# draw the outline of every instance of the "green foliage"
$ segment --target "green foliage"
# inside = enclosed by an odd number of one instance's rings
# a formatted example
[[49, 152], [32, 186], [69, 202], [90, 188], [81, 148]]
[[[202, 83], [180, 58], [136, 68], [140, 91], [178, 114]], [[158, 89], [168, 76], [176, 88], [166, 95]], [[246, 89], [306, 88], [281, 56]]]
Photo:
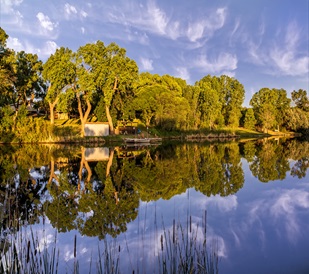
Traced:
[[[306, 90], [292, 91], [292, 99], [297, 110], [290, 110], [291, 99], [287, 98], [287, 92], [283, 89], [275, 89], [263, 88], [253, 95], [250, 102], [254, 113], [254, 118], [251, 110], [247, 112], [247, 118], [241, 114], [245, 91], [243, 85], [236, 79], [225, 75], [217, 76], [207, 75], [192, 85], [188, 85], [185, 80], [167, 75], [162, 76], [145, 72], [139, 74], [136, 62], [126, 56], [126, 50], [115, 43], [107, 45], [100, 41], [82, 46], [75, 52], [68, 48], [61, 47], [52, 54], [44, 64], [39, 60], [37, 55], [22, 51], [16, 53], [5, 46], [9, 35], [0, 27], [0, 107], [14, 105], [16, 113], [12, 126], [16, 127], [19, 106], [28, 104], [29, 98], [32, 107], [47, 109], [48, 103], [51, 123], [54, 124], [54, 110], [74, 116], [79, 115], [81, 128], [80, 132], [83, 137], [85, 123], [92, 118], [102, 121], [108, 121], [111, 133], [119, 120], [131, 121], [137, 118], [148, 126], [153, 126], [165, 131], [216, 130], [225, 126], [236, 129], [240, 123], [249, 129], [254, 129], [254, 125], [265, 130], [284, 129], [300, 131], [304, 132], [308, 131], [306, 114], [309, 110], [309, 101]], [[1, 140], [22, 140], [21, 135], [25, 135], [23, 129], [18, 133], [8, 131], [9, 135]], [[3, 114], [4, 120], [2, 124], [1, 132], [5, 132], [9, 127], [9, 114]], [[34, 104], [34, 98], [46, 99]], [[32, 141], [36, 138], [25, 138]]]
[[272, 141], [266, 142], [261, 141], [258, 145], [257, 150], [257, 155], [254, 159], [250, 165], [250, 169], [253, 175], [258, 178], [262, 182], [267, 182], [275, 180], [282, 180], [286, 177], [286, 173], [290, 170], [288, 159], [282, 157], [284, 148], [283, 146], [276, 144], [273, 139]]
[[273, 129], [283, 126], [285, 122], [284, 119], [286, 113], [290, 107], [291, 100], [287, 97], [287, 92], [283, 89], [276, 89], [262, 88], [259, 92], [255, 93], [250, 101], [250, 104], [253, 108], [258, 125], [266, 129]]
[[180, 81], [173, 77], [166, 75], [161, 76], [157, 75], [152, 75], [148, 73], [142, 73], [136, 86], [136, 95], [133, 101], [133, 107], [136, 112], [140, 113], [140, 117], [146, 125], [150, 127], [151, 123], [165, 130], [171, 131], [174, 130], [183, 130], [187, 128], [187, 119], [190, 107], [187, 99], [182, 96], [182, 87], [177, 83]]
[[212, 129], [218, 126], [222, 126], [224, 125], [232, 127], [238, 127], [241, 116], [241, 106], [243, 102], [245, 93], [243, 85], [239, 83], [236, 79], [223, 75], [220, 77], [212, 77], [209, 75], [203, 78], [195, 84], [200, 88], [199, 109], [201, 117], [201, 126]]
[[35, 143], [50, 140], [53, 135], [53, 129], [47, 121], [43, 118], [35, 118], [27, 116], [28, 112], [25, 106], [21, 106], [19, 112], [15, 113], [8, 107], [2, 109], [2, 116], [0, 126], [0, 138], [1, 142], [15, 142], [19, 143], [26, 142]]
[[25, 53], [23, 50], [15, 55], [15, 61], [13, 64], [15, 74], [14, 87], [11, 91], [10, 95], [11, 103], [13, 103], [16, 109], [18, 109], [20, 104], [26, 105], [29, 97], [36, 98], [42, 98], [43, 94], [42, 95], [42, 90], [44, 86], [41, 74], [43, 68], [42, 65], [42, 61], [39, 60], [37, 54]]
[[309, 112], [309, 99], [307, 95], [307, 91], [306, 90], [298, 89], [300, 90], [296, 91], [295, 90], [291, 93], [293, 102], [295, 103], [296, 107], [304, 111]]
[[256, 121], [254, 114], [254, 112], [252, 108], [248, 108], [247, 110], [246, 108], [244, 119], [244, 127], [248, 129], [254, 130], [255, 129]]
[[309, 129], [309, 112], [307, 111], [305, 111], [297, 107], [293, 108], [291, 108], [286, 111], [285, 116], [286, 114], [285, 121], [286, 121], [284, 125], [287, 129], [294, 131], [303, 132], [303, 133], [308, 135], [309, 133], [309, 132], [306, 131]]

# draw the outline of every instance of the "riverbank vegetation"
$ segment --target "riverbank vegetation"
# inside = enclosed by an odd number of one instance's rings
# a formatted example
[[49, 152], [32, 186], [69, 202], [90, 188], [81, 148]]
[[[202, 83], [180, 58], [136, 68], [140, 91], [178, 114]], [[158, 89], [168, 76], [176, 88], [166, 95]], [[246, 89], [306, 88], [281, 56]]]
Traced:
[[[185, 80], [168, 75], [159, 75], [146, 72], [140, 73], [135, 61], [126, 56], [126, 50], [113, 43], [106, 45], [101, 41], [84, 45], [75, 52], [68, 48], [60, 47], [43, 63], [36, 54], [15, 51], [5, 46], [8, 36], [4, 30], [0, 28], [0, 142], [73, 142], [85, 140], [85, 124], [90, 121], [108, 123], [110, 135], [114, 135], [118, 130], [120, 124], [125, 127], [129, 123], [136, 123], [135, 130], [143, 127], [144, 133], [165, 136], [185, 136], [214, 134], [218, 136], [222, 133], [227, 134], [253, 136], [261, 134], [287, 134], [294, 132], [309, 134], [309, 102], [307, 91], [301, 89], [292, 91], [289, 99], [286, 89], [262, 88], [252, 96], [249, 108], [243, 106], [245, 95], [245, 88], [237, 79], [225, 75], [217, 76], [207, 75], [193, 85], [187, 84]], [[64, 119], [62, 124], [56, 121], [60, 118]]]

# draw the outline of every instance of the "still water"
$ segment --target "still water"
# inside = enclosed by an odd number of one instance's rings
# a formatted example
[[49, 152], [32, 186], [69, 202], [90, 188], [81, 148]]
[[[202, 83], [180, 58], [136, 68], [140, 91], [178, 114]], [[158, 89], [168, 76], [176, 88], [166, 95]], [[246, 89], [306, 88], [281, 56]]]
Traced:
[[20, 265], [31, 264], [31, 257], [37, 257], [41, 254], [48, 254], [48, 263], [55, 261], [59, 273], [155, 273], [177, 273], [177, 265], [190, 262], [201, 273], [309, 273], [309, 142], [292, 139], [265, 139], [236, 142], [217, 142], [168, 144], [146, 147], [90, 147], [49, 145], [16, 147], [0, 146], [1, 205], [1, 241], [1, 252], [2, 258], [10, 258], [10, 247], [17, 246]]

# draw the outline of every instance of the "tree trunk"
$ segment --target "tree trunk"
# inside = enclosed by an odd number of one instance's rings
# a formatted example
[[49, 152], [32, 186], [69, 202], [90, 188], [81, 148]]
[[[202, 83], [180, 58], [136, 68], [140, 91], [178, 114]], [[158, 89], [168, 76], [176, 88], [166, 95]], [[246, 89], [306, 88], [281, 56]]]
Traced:
[[83, 112], [80, 97], [79, 95], [75, 95], [77, 96], [78, 104], [78, 110], [80, 115], [81, 127], [81, 137], [84, 137], [85, 135], [85, 125], [86, 123], [91, 110], [91, 104], [88, 98], [86, 98], [87, 109], [86, 110], [85, 114], [83, 114]]
[[47, 102], [49, 103], [50, 113], [50, 122], [53, 126], [54, 122], [54, 118], [55, 114], [54, 113], [54, 109], [56, 105], [58, 102], [59, 98], [57, 97], [54, 102]]
[[109, 126], [110, 134], [110, 135], [114, 135], [114, 130], [112, 118], [110, 114], [109, 108], [106, 104], [106, 113]]
[[[110, 114], [109, 105], [105, 103], [105, 106], [106, 114], [109, 126], [110, 134], [110, 135], [114, 135], [114, 128], [112, 118]], [[113, 89], [114, 93], [117, 89], [118, 81], [118, 79], [119, 78], [115, 77]]]
[[112, 165], [114, 154], [114, 150], [112, 147], [110, 150], [109, 158], [106, 169], [106, 179], [110, 174], [110, 169]]
[[85, 190], [87, 186], [86, 186], [88, 182], [90, 182], [92, 174], [92, 171], [88, 163], [85, 158], [85, 149], [86, 148], [82, 147], [81, 152], [82, 157], [80, 163], [80, 168], [78, 174], [79, 179], [78, 184], [78, 191], [80, 191], [80, 189], [82, 178], [83, 169], [84, 165], [87, 171], [87, 177], [85, 181], [84, 180], [85, 186]]

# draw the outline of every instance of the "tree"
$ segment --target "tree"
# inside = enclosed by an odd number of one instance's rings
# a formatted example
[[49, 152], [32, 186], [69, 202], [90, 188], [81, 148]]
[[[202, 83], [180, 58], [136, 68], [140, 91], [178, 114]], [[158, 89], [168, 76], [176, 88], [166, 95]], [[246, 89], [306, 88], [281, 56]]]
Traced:
[[276, 127], [280, 127], [284, 124], [284, 120], [285, 114], [290, 107], [290, 100], [287, 96], [287, 92], [283, 89], [275, 89], [263, 88], [258, 91], [260, 92], [255, 93], [250, 101], [250, 104], [253, 108], [258, 125], [266, 129], [273, 129]]
[[295, 91], [295, 90], [291, 93], [293, 102], [295, 103], [296, 107], [304, 111], [309, 111], [309, 99], [307, 95], [307, 91], [302, 89], [297, 90], [299, 91]]
[[254, 112], [252, 108], [248, 108], [245, 113], [244, 122], [244, 127], [248, 129], [254, 130], [255, 128], [256, 120], [254, 114]]
[[54, 124], [54, 110], [57, 103], [58, 103], [60, 94], [65, 93], [70, 86], [73, 82], [76, 75], [76, 67], [73, 61], [74, 55], [72, 51], [67, 48], [62, 47], [59, 49], [57, 49], [55, 53], [49, 57], [49, 58], [43, 66], [43, 76], [45, 80], [48, 84], [48, 89], [46, 99], [48, 102], [50, 110], [50, 120], [51, 124]]
[[152, 119], [156, 126], [157, 125], [167, 130], [180, 129], [185, 129], [189, 106], [187, 99], [182, 96], [183, 92], [182, 87], [180, 84], [180, 80], [171, 76], [167, 75], [160, 76], [156, 74], [153, 75], [149, 73], [141, 73], [138, 81], [135, 86], [135, 97], [133, 101], [133, 106], [136, 112], [140, 112], [142, 118], [148, 127]]
[[[218, 93], [219, 93], [219, 97], [222, 103], [222, 112], [224, 116], [225, 121], [225, 125], [233, 127], [239, 127], [239, 121], [241, 117], [241, 107], [243, 103], [244, 99], [245, 91], [243, 85], [237, 80], [226, 75], [222, 75], [218, 80], [219, 84], [219, 88]], [[213, 77], [213, 81], [217, 78]]]
[[187, 85], [183, 89], [183, 97], [187, 99], [189, 106], [187, 121], [187, 129], [190, 129], [197, 130], [200, 124], [199, 104], [199, 89], [197, 86]]
[[4, 30], [0, 27], [0, 84], [0, 95], [1, 93], [0, 100], [0, 106], [4, 106], [10, 104], [11, 102], [9, 98], [11, 97], [9, 96], [12, 91], [14, 83], [16, 76], [15, 78], [14, 70], [12, 65], [14, 61], [14, 51], [11, 50], [7, 48], [6, 43], [7, 40], [9, 36], [8, 36]]
[[111, 114], [111, 110], [115, 96], [115, 92], [119, 95], [121, 99], [125, 99], [127, 92], [131, 90], [131, 85], [137, 78], [138, 72], [138, 68], [135, 62], [126, 56], [126, 50], [120, 47], [116, 44], [112, 43], [106, 47], [103, 42], [98, 41], [94, 44], [87, 44], [79, 50], [80, 53], [83, 57], [83, 61], [85, 66], [91, 74], [93, 78], [92, 79], [97, 91], [102, 93], [104, 97], [104, 102], [106, 114], [110, 129], [110, 133], [114, 134], [114, 127]]
[[200, 116], [201, 124], [200, 126], [205, 128], [212, 129], [218, 125], [222, 124], [224, 118], [221, 111], [222, 109], [222, 105], [216, 85], [218, 81], [213, 81], [212, 77], [209, 75], [200, 80], [196, 84], [199, 88], [199, 98], [198, 100]]
[[151, 121], [155, 116], [157, 109], [157, 104], [155, 96], [156, 90], [159, 86], [148, 86], [141, 88], [132, 102], [132, 105], [135, 110], [141, 111], [141, 117], [146, 126], [150, 126]]
[[37, 54], [25, 53], [23, 50], [15, 55], [15, 61], [13, 65], [16, 77], [14, 83], [14, 87], [11, 94], [11, 98], [15, 108], [16, 112], [21, 104], [27, 106], [29, 97], [33, 101], [34, 98], [38, 98], [38, 96], [42, 95], [43, 83], [41, 75], [43, 67], [42, 66], [42, 61], [39, 60]]

